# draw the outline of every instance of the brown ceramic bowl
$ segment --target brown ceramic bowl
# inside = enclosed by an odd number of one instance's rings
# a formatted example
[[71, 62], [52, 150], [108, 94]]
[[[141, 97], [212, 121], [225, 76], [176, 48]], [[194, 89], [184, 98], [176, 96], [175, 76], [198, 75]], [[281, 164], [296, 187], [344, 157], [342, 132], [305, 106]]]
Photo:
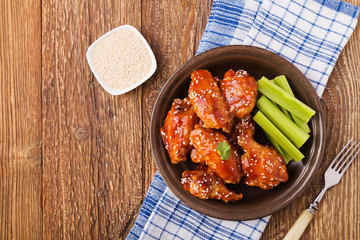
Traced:
[[[211, 50], [196, 56], [185, 63], [168, 79], [158, 96], [154, 106], [151, 121], [150, 132], [152, 152], [158, 169], [166, 184], [177, 197], [186, 204], [197, 211], [216, 218], [228, 220], [248, 220], [263, 217], [273, 213], [288, 205], [301, 195], [304, 190], [309, 186], [321, 163], [324, 151], [325, 137], [324, 117], [319, 98], [308, 80], [295, 66], [285, 59], [269, 51], [260, 48], [248, 46], [227, 46]], [[271, 190], [263, 190], [257, 187], [250, 187], [243, 184], [228, 184], [228, 187], [244, 195], [243, 200], [229, 204], [218, 200], [202, 200], [193, 196], [184, 190], [180, 182], [181, 176], [184, 171], [190, 169], [195, 169], [196, 165], [189, 159], [176, 165], [171, 163], [160, 134], [160, 129], [172, 104], [174, 98], [183, 98], [187, 96], [189, 85], [191, 80], [190, 75], [195, 69], [208, 69], [215, 76], [223, 77], [224, 73], [230, 69], [237, 70], [241, 69], [245, 70], [257, 80], [264, 76], [270, 79], [282, 74], [286, 75], [296, 97], [315, 110], [317, 114], [310, 120], [311, 136], [301, 149], [306, 158], [299, 162], [292, 161], [287, 166], [290, 179]], [[259, 133], [257, 137], [259, 142], [267, 141]], [[262, 132], [258, 126], [256, 132]]]

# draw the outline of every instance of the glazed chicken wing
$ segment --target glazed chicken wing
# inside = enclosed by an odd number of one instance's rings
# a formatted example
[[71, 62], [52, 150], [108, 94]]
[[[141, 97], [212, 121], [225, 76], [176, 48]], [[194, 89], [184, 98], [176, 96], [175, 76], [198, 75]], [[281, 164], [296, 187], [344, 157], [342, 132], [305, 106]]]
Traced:
[[189, 136], [194, 127], [198, 122], [198, 118], [194, 111], [193, 107], [189, 99], [185, 98], [184, 100], [176, 99], [173, 101], [171, 109], [168, 113], [163, 125], [161, 128], [161, 135], [166, 148], [169, 154], [172, 163], [176, 164], [181, 161], [185, 161], [187, 155], [191, 149], [190, 140]]
[[226, 100], [228, 106], [231, 113], [235, 114], [236, 117], [241, 118], [245, 117], [251, 113], [255, 106], [257, 95], [257, 83], [254, 77], [249, 76], [246, 71], [240, 70], [236, 72], [233, 70], [229, 70], [224, 74], [224, 79], [220, 81], [220, 87], [223, 94]]
[[216, 81], [210, 72], [206, 70], [195, 70], [191, 75], [192, 80], [190, 84], [188, 95], [196, 113], [203, 122], [206, 128], [211, 128], [220, 129], [222, 128], [224, 132], [230, 132], [232, 124], [233, 115], [229, 112], [227, 107], [226, 102]]
[[[241, 167], [240, 157], [236, 148], [232, 146], [223, 134], [213, 129], [208, 129], [197, 125], [190, 135], [190, 139], [191, 143], [195, 149], [191, 154], [192, 160], [199, 163], [201, 162], [205, 163], [208, 167], [215, 171], [216, 174], [227, 183], [238, 183], [243, 175]], [[227, 160], [222, 160], [218, 152], [217, 151], [217, 147], [220, 142], [226, 142], [230, 147], [230, 154]]]
[[194, 147], [191, 151], [190, 155], [193, 162], [198, 163], [202, 163], [204, 162], [203, 158], [195, 148]]
[[285, 163], [283, 158], [277, 150], [271, 146], [264, 146], [258, 143], [253, 139], [253, 135], [255, 127], [255, 124], [252, 119], [251, 114], [248, 117], [241, 119], [235, 128], [238, 135], [238, 143], [243, 149], [245, 153], [241, 156], [242, 168], [245, 175], [243, 179], [244, 183], [250, 186], [257, 186], [263, 189], [270, 189], [288, 180], [288, 175]]
[[222, 179], [215, 174], [215, 172], [204, 164], [200, 164], [194, 171], [186, 170], [188, 171], [183, 172], [181, 181], [185, 190], [189, 192], [193, 195], [201, 199], [214, 199], [223, 200], [224, 202], [235, 201], [241, 200], [243, 196], [241, 193], [239, 194], [231, 190], [227, 189]]

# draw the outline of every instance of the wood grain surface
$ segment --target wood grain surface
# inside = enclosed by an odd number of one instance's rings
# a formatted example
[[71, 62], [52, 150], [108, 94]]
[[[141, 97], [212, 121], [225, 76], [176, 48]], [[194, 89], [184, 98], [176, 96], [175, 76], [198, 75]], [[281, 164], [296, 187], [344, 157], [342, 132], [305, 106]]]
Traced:
[[[206, 25], [211, 9], [212, 0], [197, 1], [193, 0], [98, 0], [94, 1], [48, 0], [0, 0], [0, 214], [0, 239], [125, 239], [135, 221], [149, 185], [156, 171], [150, 148], [149, 129], [152, 107], [159, 91], [169, 76], [183, 63], [194, 55]], [[273, 215], [261, 239], [282, 239], [301, 212], [316, 196], [323, 186], [323, 174], [331, 160], [351, 136], [359, 139], [360, 117], [360, 29], [358, 25], [339, 58], [321, 100], [327, 119], [327, 148], [323, 164], [311, 185], [303, 195], [292, 204]], [[91, 73], [86, 60], [86, 51], [89, 45], [106, 32], [122, 24], [130, 24], [139, 29], [148, 41], [156, 56], [158, 67], [153, 77], [140, 87], [122, 96], [111, 96], [104, 91]], [[305, 232], [302, 239], [360, 239], [360, 174], [360, 162], [358, 158], [349, 169], [340, 183], [326, 194], [315, 217]], [[360, 0], [347, 0], [359, 6]]]
[[12, 1], [0, 1], [0, 239], [38, 239], [42, 234], [42, 161], [41, 148], [42, 144], [41, 125], [41, 17], [40, 0], [28, 1], [16, 0]]

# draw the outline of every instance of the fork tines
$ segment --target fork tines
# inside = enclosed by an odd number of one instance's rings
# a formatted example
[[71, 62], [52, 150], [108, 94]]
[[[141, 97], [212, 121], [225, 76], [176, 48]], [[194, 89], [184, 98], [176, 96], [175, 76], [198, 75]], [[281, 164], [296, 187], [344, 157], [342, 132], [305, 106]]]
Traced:
[[339, 173], [342, 173], [346, 171], [346, 170], [350, 165], [360, 151], [360, 142], [354, 141], [353, 143], [353, 137], [343, 148], [339, 153], [334, 159], [330, 165], [330, 167]]

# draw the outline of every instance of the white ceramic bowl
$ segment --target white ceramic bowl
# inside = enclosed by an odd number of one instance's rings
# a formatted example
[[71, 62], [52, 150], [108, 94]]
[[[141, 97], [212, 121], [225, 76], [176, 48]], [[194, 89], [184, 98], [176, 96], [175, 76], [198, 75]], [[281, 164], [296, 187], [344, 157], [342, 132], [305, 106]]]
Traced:
[[[146, 40], [138, 30], [132, 26], [128, 25], [122, 25], [106, 33], [91, 44], [87, 51], [86, 58], [87, 56], [88, 63], [94, 75], [102, 87], [109, 93], [113, 95], [119, 95], [127, 92], [132, 90], [137, 87], [143, 83], [151, 77], [155, 71], [157, 67], [155, 56]], [[94, 57], [92, 51], [101, 40], [113, 34], [118, 31], [125, 30], [125, 29], [129, 30], [135, 34], [144, 44], [146, 49], [150, 56], [151, 62], [151, 67], [149, 71], [143, 78], [138, 80], [133, 84], [125, 88], [117, 89], [108, 84], [101, 76], [99, 72], [94, 63]]]

